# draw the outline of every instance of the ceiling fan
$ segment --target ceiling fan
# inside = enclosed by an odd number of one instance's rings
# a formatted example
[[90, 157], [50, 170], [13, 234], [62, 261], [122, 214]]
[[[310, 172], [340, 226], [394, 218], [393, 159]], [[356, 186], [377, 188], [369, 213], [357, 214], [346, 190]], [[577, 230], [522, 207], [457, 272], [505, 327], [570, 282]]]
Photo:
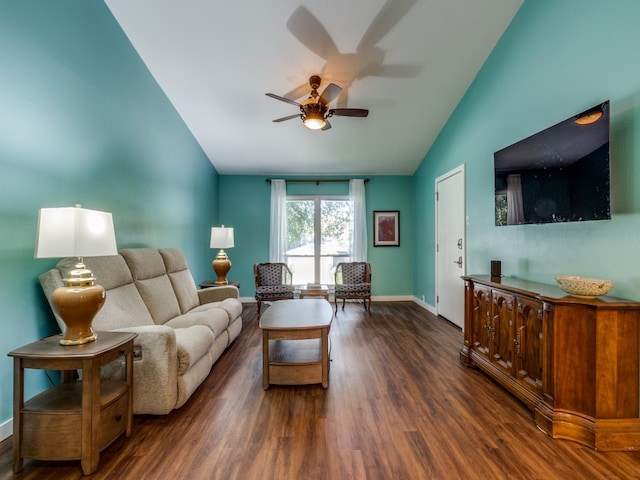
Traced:
[[319, 75], [314, 75], [309, 78], [309, 83], [311, 87], [311, 92], [308, 98], [300, 103], [281, 96], [270, 93], [266, 93], [267, 96], [299, 107], [300, 113], [276, 119], [272, 122], [281, 122], [295, 118], [300, 118], [305, 126], [313, 130], [327, 130], [332, 127], [328, 120], [331, 116], [335, 116], [367, 117], [369, 112], [367, 109], [353, 108], [341, 108], [329, 109], [330, 102], [337, 98], [342, 90], [340, 86], [330, 83], [320, 95], [317, 90], [321, 83], [321, 79]]

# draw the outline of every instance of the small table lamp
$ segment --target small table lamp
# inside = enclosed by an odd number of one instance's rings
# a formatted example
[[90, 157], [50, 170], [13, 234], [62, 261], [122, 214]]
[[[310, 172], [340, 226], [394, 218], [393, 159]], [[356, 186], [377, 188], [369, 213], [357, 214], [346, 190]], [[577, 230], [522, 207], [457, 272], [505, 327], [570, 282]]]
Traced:
[[223, 225], [220, 227], [212, 227], [211, 232], [211, 238], [210, 247], [220, 249], [212, 263], [212, 267], [217, 276], [215, 284], [224, 285], [229, 284], [226, 276], [232, 265], [224, 249], [234, 247], [234, 233], [233, 228], [225, 227]]
[[63, 280], [64, 286], [57, 288], [52, 295], [52, 305], [67, 326], [60, 344], [65, 345], [79, 345], [93, 341], [97, 338], [91, 326], [94, 317], [103, 305], [106, 298], [104, 288], [96, 283], [92, 273], [83, 263], [83, 256], [98, 256], [117, 255], [117, 250], [113, 222], [111, 213], [85, 209], [77, 207], [55, 208], [43, 208], [39, 211], [35, 254], [35, 258], [78, 257], [78, 262]]

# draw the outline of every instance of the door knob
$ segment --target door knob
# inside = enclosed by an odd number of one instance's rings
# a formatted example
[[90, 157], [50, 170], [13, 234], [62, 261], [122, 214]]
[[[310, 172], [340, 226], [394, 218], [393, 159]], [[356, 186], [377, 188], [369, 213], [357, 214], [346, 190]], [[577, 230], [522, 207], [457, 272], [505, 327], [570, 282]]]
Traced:
[[459, 256], [458, 260], [456, 261], [454, 261], [452, 262], [456, 264], [460, 267], [458, 268], [462, 268], [463, 260], [462, 261], [462, 256]]

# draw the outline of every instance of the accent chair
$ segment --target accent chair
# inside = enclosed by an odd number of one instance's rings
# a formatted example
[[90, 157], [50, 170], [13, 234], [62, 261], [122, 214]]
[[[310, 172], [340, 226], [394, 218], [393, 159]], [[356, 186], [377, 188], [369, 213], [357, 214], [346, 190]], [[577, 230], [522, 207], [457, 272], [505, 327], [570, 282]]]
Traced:
[[362, 300], [366, 310], [370, 312], [371, 298], [371, 268], [369, 263], [365, 262], [341, 262], [336, 266], [335, 275], [335, 294], [334, 301], [336, 314], [338, 307], [338, 299], [342, 299], [342, 308], [344, 311], [345, 299], [353, 299]]
[[254, 265], [254, 273], [256, 290], [255, 297], [257, 304], [258, 318], [260, 317], [261, 305], [262, 301], [274, 301], [294, 298], [294, 288], [292, 284], [292, 274], [286, 263], [268, 262], [266, 263], [258, 263]]

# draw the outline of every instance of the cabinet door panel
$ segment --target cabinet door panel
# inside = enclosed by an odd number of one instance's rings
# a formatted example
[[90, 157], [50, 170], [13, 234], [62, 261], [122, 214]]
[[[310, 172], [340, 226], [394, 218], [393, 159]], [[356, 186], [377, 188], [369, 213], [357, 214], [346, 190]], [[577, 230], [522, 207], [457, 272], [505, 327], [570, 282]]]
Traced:
[[542, 347], [543, 343], [543, 303], [527, 298], [517, 297], [517, 304], [516, 327], [514, 342], [516, 361], [517, 380], [537, 394], [542, 395], [543, 389]]
[[491, 289], [478, 286], [474, 286], [473, 295], [472, 323], [473, 335], [472, 347], [476, 352], [490, 359], [490, 345], [493, 333], [492, 334], [491, 301]]
[[513, 343], [514, 336], [513, 332], [514, 306], [514, 297], [504, 292], [492, 290], [493, 307], [492, 314], [494, 328], [494, 332], [492, 350], [492, 361], [509, 374], [513, 374]]

